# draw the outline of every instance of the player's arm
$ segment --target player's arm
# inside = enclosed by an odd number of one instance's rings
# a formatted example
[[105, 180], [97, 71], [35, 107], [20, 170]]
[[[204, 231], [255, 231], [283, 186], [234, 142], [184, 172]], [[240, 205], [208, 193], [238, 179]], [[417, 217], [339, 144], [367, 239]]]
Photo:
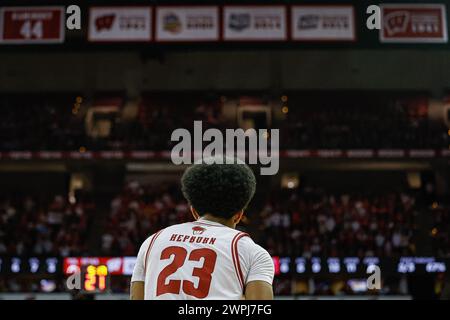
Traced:
[[144, 300], [145, 276], [145, 257], [150, 241], [151, 237], [149, 237], [141, 246], [137, 256], [131, 279], [130, 296], [130, 300]]
[[240, 245], [240, 249], [242, 253], [242, 257], [245, 261], [245, 263], [248, 267], [248, 272], [244, 292], [245, 300], [273, 300], [273, 291], [272, 284], [274, 276], [274, 263], [269, 253], [264, 249], [255, 243], [249, 238], [245, 238]]
[[252, 281], [247, 284], [245, 290], [245, 299], [248, 300], [273, 300], [273, 290], [272, 285], [267, 282], [263, 281]]
[[133, 281], [135, 282], [131, 282], [130, 296], [130, 300], [144, 300], [144, 282], [142, 281]]

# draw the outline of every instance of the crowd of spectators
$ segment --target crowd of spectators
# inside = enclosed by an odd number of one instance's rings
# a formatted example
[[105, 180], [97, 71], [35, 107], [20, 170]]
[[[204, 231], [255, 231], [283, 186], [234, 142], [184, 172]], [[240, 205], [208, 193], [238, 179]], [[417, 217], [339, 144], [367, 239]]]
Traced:
[[[395, 257], [416, 254], [420, 230], [426, 226], [420, 226], [417, 217], [427, 209], [417, 203], [416, 195], [405, 192], [387, 192], [376, 194], [326, 192], [315, 188], [286, 189], [271, 193], [270, 198], [258, 209], [249, 212], [244, 228], [251, 233], [255, 240], [268, 250], [272, 255], [309, 257], [316, 256], [361, 256]], [[101, 253], [108, 255], [136, 255], [140, 245], [148, 236], [165, 227], [173, 224], [192, 220], [188, 206], [176, 184], [157, 186], [153, 184], [142, 185], [134, 181], [128, 183], [120, 194], [112, 199], [109, 214], [104, 226], [101, 242]], [[448, 210], [435, 210], [434, 217], [435, 224], [432, 230], [426, 231], [429, 235], [428, 241], [433, 244], [431, 253], [442, 257], [449, 255], [450, 246], [448, 232], [450, 226]]]
[[69, 203], [66, 197], [59, 195], [53, 197], [27, 196], [4, 196], [0, 197], [0, 255], [50, 255], [61, 256], [80, 255], [89, 252], [87, 244], [89, 229], [89, 224], [96, 205], [91, 201], [84, 199], [73, 204]]
[[167, 226], [174, 224], [192, 220], [188, 205], [182, 196], [177, 185], [142, 185], [135, 181], [132, 181], [127, 184], [119, 195], [113, 198], [111, 202], [110, 213], [106, 221], [101, 241], [101, 250], [104, 255], [136, 255], [142, 242], [152, 234]]
[[371, 256], [388, 257], [414, 254], [416, 249], [415, 240], [417, 210], [415, 206], [415, 198], [405, 193], [386, 193], [378, 195], [342, 194], [328, 193], [318, 189], [307, 189], [301, 190], [289, 190], [273, 195], [261, 211], [262, 225], [260, 242], [271, 253], [275, 255], [289, 255], [309, 257], [314, 256]]
[[342, 105], [330, 102], [310, 107], [290, 107], [281, 131], [281, 139], [284, 149], [363, 149], [367, 148], [378, 149], [432, 149], [447, 148], [450, 143], [450, 139], [447, 126], [443, 123], [429, 120], [426, 113], [411, 112], [410, 106], [399, 103], [366, 103], [362, 105], [356, 102]]
[[431, 231], [432, 242], [433, 250], [438, 256], [450, 258], [450, 207], [447, 205], [435, 206], [431, 209], [430, 213], [433, 219], [433, 227]]
[[75, 97], [66, 95], [47, 95], [35, 94], [33, 95], [4, 95], [0, 96], [0, 151], [27, 151], [56, 150], [60, 151], [67, 150], [78, 150], [79, 146], [86, 142], [83, 119], [76, 116], [72, 113], [72, 107], [75, 101]]
[[[271, 193], [262, 203], [249, 212], [245, 227], [255, 241], [267, 249], [270, 254], [278, 256], [301, 256], [307, 258], [315, 256], [347, 256], [391, 258], [402, 256], [417, 255], [417, 235], [425, 226], [418, 224], [420, 214], [430, 214], [432, 224], [428, 238], [434, 255], [440, 257], [450, 257], [450, 211], [448, 206], [433, 203], [428, 209], [418, 204], [417, 195], [405, 192], [386, 192], [365, 194], [358, 192], [341, 193], [326, 191], [322, 189], [305, 187], [297, 189], [281, 189]], [[142, 242], [152, 234], [165, 227], [178, 223], [192, 221], [191, 213], [177, 183], [141, 183], [130, 180], [109, 203], [109, 211], [97, 228], [90, 227], [99, 206], [85, 196], [79, 196], [73, 205], [65, 197], [58, 195], [51, 197], [6, 195], [0, 196], [0, 255], [44, 255], [69, 256], [88, 255], [111, 256], [135, 256]], [[311, 290], [306, 283], [295, 283], [289, 278], [276, 279], [275, 288], [277, 295], [296, 293], [320, 295], [355, 294], [344, 281], [340, 287], [330, 283], [319, 283]], [[41, 290], [38, 282], [18, 282], [13, 279], [3, 283], [0, 276], [0, 291], [22, 291], [37, 292]], [[113, 281], [113, 292], [126, 292], [128, 286], [127, 277]], [[385, 294], [398, 292], [395, 286]], [[100, 250], [94, 252], [95, 243], [99, 244]], [[62, 286], [56, 291], [65, 291]]]
[[[235, 126], [226, 122], [220, 115], [221, 108], [218, 100], [213, 100], [190, 95], [170, 95], [145, 97], [133, 103], [136, 108], [131, 111], [125, 111], [126, 104], [124, 98], [108, 99], [95, 99], [85, 100], [81, 97], [73, 94], [48, 95], [48, 96], [36, 94], [23, 96], [11, 95], [0, 97], [0, 151], [78, 151], [82, 149], [88, 151], [115, 150], [153, 150], [158, 151], [170, 149], [175, 142], [171, 142], [171, 133], [178, 128], [185, 128], [192, 131], [194, 120], [203, 121], [204, 131], [210, 127], [221, 129]], [[98, 121], [108, 122], [105, 135], [94, 133], [88, 128]], [[87, 121], [88, 110], [91, 106], [96, 107], [98, 112]], [[102, 108], [110, 110], [103, 113]], [[108, 103], [114, 108], [108, 109]]]
[[[172, 147], [171, 134], [176, 128], [186, 128], [192, 130], [194, 120], [202, 120], [204, 129], [211, 127], [221, 129], [238, 127], [237, 119], [223, 116], [230, 113], [224, 109], [224, 103], [219, 96], [208, 96], [204, 94], [174, 93], [145, 95], [131, 103], [123, 97], [96, 100], [95, 98], [85, 99], [76, 95], [41, 95], [5, 96], [0, 98], [0, 151], [31, 151], [48, 150], [75, 151], [81, 148], [92, 151], [101, 150], [167, 150]], [[357, 98], [336, 98], [319, 95], [304, 100], [301, 95], [285, 101], [288, 107], [282, 109], [284, 114], [281, 118], [273, 116], [271, 126], [280, 129], [280, 149], [365, 149], [414, 148], [419, 149], [448, 148], [450, 141], [448, 129], [444, 123], [428, 120], [427, 107], [419, 107], [390, 98], [376, 99], [369, 95]], [[92, 119], [109, 121], [106, 135], [93, 135], [89, 130], [86, 120], [87, 110], [93, 106], [101, 106], [105, 101], [113, 106], [115, 111], [108, 114], [97, 113]], [[276, 114], [277, 106], [273, 106], [272, 114]]]
[[[318, 188], [284, 189], [271, 193], [269, 198], [249, 212], [243, 227], [272, 255], [309, 257], [316, 256], [363, 256], [395, 257], [416, 254], [419, 231], [428, 235], [430, 254], [442, 257], [450, 257], [450, 209], [440, 206], [429, 210], [432, 224], [425, 232], [417, 217], [427, 209], [417, 205], [417, 199], [412, 194], [397, 192], [375, 194], [326, 192]], [[72, 204], [63, 196], [46, 197], [16, 196], [2, 196], [0, 200], [0, 255], [52, 255], [63, 256], [93, 254], [112, 256], [134, 256], [144, 240], [157, 231], [167, 226], [193, 220], [188, 205], [182, 195], [178, 184], [140, 184], [134, 180], [126, 184], [121, 192], [111, 199], [109, 212], [104, 218], [96, 219], [101, 223], [95, 229], [90, 227], [95, 215], [102, 214], [95, 209], [100, 206], [85, 197]]]

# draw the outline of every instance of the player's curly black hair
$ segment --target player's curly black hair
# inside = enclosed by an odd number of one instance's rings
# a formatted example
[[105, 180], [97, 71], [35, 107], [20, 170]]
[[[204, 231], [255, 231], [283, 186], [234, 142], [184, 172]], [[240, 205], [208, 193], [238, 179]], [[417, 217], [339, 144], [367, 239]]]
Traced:
[[232, 164], [195, 164], [185, 170], [181, 180], [183, 194], [193, 208], [201, 215], [210, 214], [217, 217], [228, 219], [241, 210], [245, 209], [254, 195], [256, 186], [256, 179], [251, 169], [245, 164], [236, 163]]

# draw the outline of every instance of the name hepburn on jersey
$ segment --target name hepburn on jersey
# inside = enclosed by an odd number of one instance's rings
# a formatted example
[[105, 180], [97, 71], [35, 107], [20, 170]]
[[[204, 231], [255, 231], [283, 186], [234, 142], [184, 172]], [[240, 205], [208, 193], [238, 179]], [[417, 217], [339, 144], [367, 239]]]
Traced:
[[212, 237], [194, 236], [188, 235], [172, 234], [169, 240], [170, 241], [177, 242], [181, 242], [198, 243], [214, 245], [215, 244], [216, 238]]

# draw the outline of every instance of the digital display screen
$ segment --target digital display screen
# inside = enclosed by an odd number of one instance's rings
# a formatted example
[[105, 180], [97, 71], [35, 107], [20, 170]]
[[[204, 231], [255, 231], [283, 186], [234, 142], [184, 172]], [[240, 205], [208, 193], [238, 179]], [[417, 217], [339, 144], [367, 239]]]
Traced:
[[25, 274], [61, 274], [61, 259], [56, 257], [0, 257], [0, 273]]
[[[367, 257], [363, 258], [353, 257], [347, 257], [341, 258], [335, 257], [325, 258], [313, 257], [309, 259], [300, 257], [294, 259], [294, 265], [286, 268], [286, 270], [293, 270], [297, 274], [303, 275], [326, 274], [364, 274], [371, 273], [372, 266], [379, 266], [382, 272], [392, 274], [401, 273], [399, 274], [412, 273], [443, 273], [447, 272], [450, 261], [449, 259], [439, 259], [432, 257], [404, 257], [397, 259], [381, 259], [377, 257]], [[280, 261], [284, 258], [277, 258]]]
[[[313, 257], [309, 258], [298, 257], [272, 256], [275, 268], [275, 275], [293, 274], [304, 275], [326, 274], [355, 275], [367, 274], [373, 266], [378, 266], [384, 274], [406, 274], [445, 273], [449, 271], [450, 259], [440, 259], [433, 257], [402, 257], [393, 259], [373, 257]], [[105, 266], [110, 276], [120, 275], [131, 276], [137, 257], [70, 257], [61, 259], [56, 257], [0, 257], [0, 274], [24, 274], [69, 275], [88, 266]]]
[[69, 257], [64, 259], [63, 264], [63, 272], [65, 275], [70, 274], [74, 272], [74, 270], [78, 270], [84, 266], [92, 265], [95, 266], [103, 265], [107, 266], [110, 275], [131, 275], [136, 261], [136, 257]]
[[437, 272], [442, 273], [447, 272], [447, 264], [443, 261], [439, 261], [432, 257], [400, 257], [397, 267], [397, 273], [414, 273], [418, 271], [424, 271], [427, 273], [435, 273]]

